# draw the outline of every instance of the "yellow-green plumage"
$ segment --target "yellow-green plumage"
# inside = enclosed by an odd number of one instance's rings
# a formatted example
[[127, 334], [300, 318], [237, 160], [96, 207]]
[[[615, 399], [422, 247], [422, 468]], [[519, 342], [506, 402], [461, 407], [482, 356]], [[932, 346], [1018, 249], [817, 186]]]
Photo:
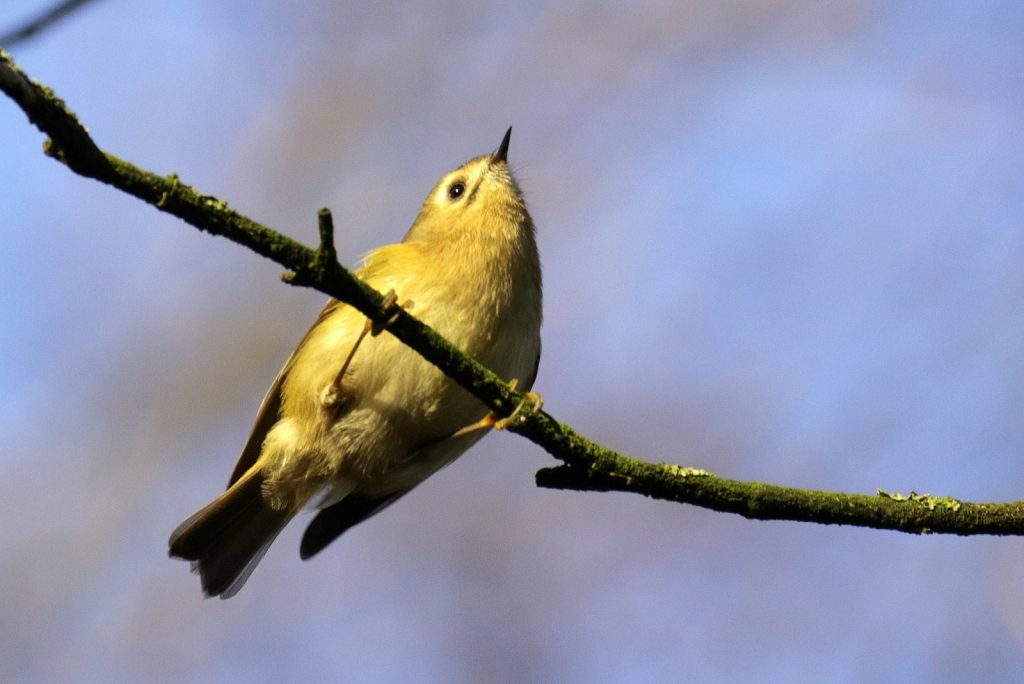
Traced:
[[[350, 307], [331, 300], [283, 368], [260, 408], [253, 432], [243, 451], [226, 493], [177, 527], [170, 540], [170, 555], [193, 561], [207, 594], [228, 597], [240, 588], [274, 537], [297, 512], [310, 503], [323, 509], [307, 529], [300, 554], [310, 557], [348, 528], [388, 505], [468, 449], [484, 432], [450, 436], [487, 414], [485, 406], [387, 333], [364, 337], [341, 381], [341, 396], [329, 407], [323, 398], [364, 327], [366, 318]], [[518, 378], [520, 390], [532, 387], [540, 351], [541, 277], [533, 224], [506, 161], [508, 133], [496, 153], [474, 159], [444, 176], [430, 193], [402, 243], [380, 247], [369, 254], [357, 274], [380, 292], [394, 291], [400, 302], [411, 302], [412, 313], [503, 378]]]

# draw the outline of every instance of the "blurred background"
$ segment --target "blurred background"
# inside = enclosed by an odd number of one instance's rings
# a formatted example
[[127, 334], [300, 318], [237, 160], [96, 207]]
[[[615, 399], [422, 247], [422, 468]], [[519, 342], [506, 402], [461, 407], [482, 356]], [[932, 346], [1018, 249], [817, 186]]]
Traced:
[[[552, 414], [602, 443], [637, 457], [705, 468], [724, 476], [854, 492], [915, 491], [979, 501], [1024, 499], [1024, 5], [1018, 2], [669, 1], [643, 4], [414, 2], [390, 4], [99, 0], [11, 52], [24, 69], [67, 99], [102, 147], [155, 172], [171, 173], [307, 244], [316, 241], [316, 209], [334, 209], [341, 260], [354, 265], [368, 248], [400, 239], [441, 173], [496, 147], [507, 125], [514, 125], [510, 156], [538, 226], [545, 276], [544, 354], [537, 386]], [[223, 239], [213, 238], [105, 186], [78, 177], [40, 153], [42, 137], [8, 99], [0, 101], [0, 434], [0, 680], [7, 681], [803, 681], [1011, 682], [1024, 671], [1024, 542], [1016, 539], [924, 537], [785, 522], [759, 522], [629, 495], [539, 490], [532, 473], [554, 461], [515, 435], [495, 434], [382, 515], [354, 529], [308, 564], [297, 557], [304, 519], [284, 531], [240, 595], [229, 601], [202, 600], [198, 579], [165, 554], [169, 531], [223, 488], [266, 388], [323, 303], [321, 294], [280, 284], [280, 268]], [[44, 0], [7, 0], [0, 11], [0, 32], [45, 8]]]

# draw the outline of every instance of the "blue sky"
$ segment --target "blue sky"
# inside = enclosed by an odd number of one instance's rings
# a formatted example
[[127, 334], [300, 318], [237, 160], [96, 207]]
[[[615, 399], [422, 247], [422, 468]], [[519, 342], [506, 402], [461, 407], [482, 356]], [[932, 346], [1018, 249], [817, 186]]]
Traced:
[[[13, 53], [21, 66], [65, 98], [104, 148], [157, 172], [171, 173], [295, 238], [315, 242], [317, 208], [333, 208], [343, 262], [402, 236], [440, 174], [496, 146], [507, 125], [515, 126], [509, 155], [538, 226], [545, 277], [544, 357], [536, 387], [552, 414], [606, 445], [639, 457], [705, 468], [724, 476], [843, 491], [914, 490], [978, 501], [1021, 499], [1024, 492], [1024, 136], [1024, 8], [1018, 3], [671, 2], [597, 8], [583, 2], [394, 4], [100, 1]], [[278, 267], [67, 170], [40, 154], [41, 138], [12, 104], [0, 101], [0, 354], [0, 430], [6, 437], [0, 456], [0, 679], [7, 681], [334, 681], [866, 681], [1016, 681], [1024, 665], [1024, 548], [1019, 540], [924, 537], [739, 518], [626, 495], [539, 491], [532, 473], [551, 459], [520, 437], [496, 434], [385, 513], [353, 530], [308, 564], [297, 559], [301, 522], [283, 533], [243, 591], [231, 601], [205, 601], [185, 565], [165, 558], [169, 531], [223, 487], [266, 386], [322, 305], [321, 295], [280, 285]], [[39, 3], [16, 0], [0, 9], [0, 28], [31, 15]]]

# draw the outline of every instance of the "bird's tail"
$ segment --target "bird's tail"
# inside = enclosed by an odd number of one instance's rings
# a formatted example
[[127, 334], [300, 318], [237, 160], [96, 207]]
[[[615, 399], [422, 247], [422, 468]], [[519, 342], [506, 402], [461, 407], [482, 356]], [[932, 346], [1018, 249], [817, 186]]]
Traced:
[[294, 514], [294, 509], [274, 509], [265, 500], [262, 493], [263, 476], [255, 466], [215, 500], [188, 518], [175, 529], [169, 540], [169, 556], [192, 561], [192, 570], [200, 575], [203, 591], [208, 596], [231, 597], [242, 587], [274, 539]]

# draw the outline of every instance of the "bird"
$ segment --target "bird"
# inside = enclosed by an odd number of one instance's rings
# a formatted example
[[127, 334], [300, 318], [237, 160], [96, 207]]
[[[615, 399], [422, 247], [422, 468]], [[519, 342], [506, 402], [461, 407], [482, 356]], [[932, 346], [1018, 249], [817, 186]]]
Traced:
[[[472, 395], [388, 333], [374, 326], [352, 306], [331, 298], [268, 389], [225, 491], [185, 520], [170, 534], [169, 556], [190, 562], [206, 596], [229, 598], [240, 590], [280, 531], [305, 508], [316, 511], [301, 540], [300, 558], [310, 559], [348, 529], [386, 508], [468, 449], [501, 421]], [[536, 378], [541, 352], [542, 278], [534, 224], [507, 160], [511, 127], [493, 153], [474, 158], [444, 175], [430, 192], [402, 241], [369, 251], [355, 274], [404, 308], [482, 364], [528, 393]]]

